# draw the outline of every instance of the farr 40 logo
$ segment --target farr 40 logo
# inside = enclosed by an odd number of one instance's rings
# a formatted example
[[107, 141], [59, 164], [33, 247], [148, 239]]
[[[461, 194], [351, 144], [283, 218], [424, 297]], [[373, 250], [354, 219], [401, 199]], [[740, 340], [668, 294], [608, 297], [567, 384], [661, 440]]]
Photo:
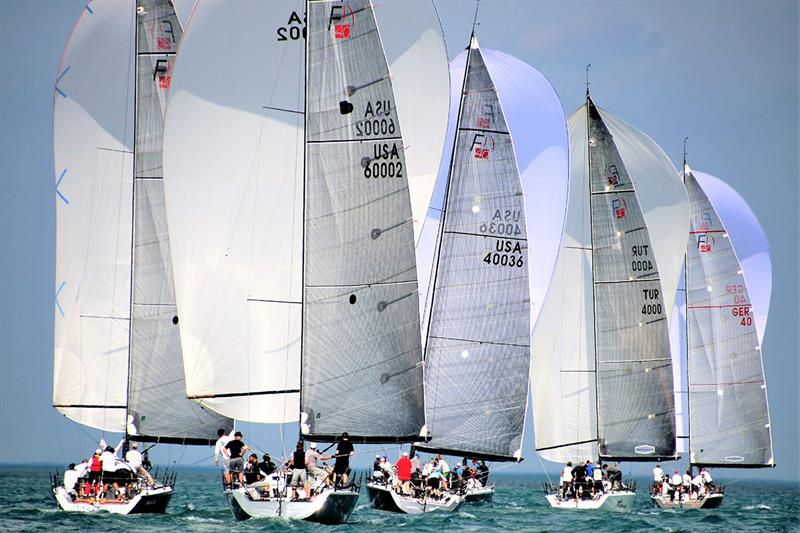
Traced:
[[712, 234], [704, 233], [697, 236], [699, 237], [697, 238], [699, 253], [710, 253], [715, 245], [715, 239]]
[[337, 39], [350, 39], [355, 20], [355, 15], [352, 8], [345, 3], [342, 3], [342, 5], [332, 6], [331, 9], [329, 21], [329, 30], [331, 26], [333, 26], [334, 32], [334, 37]]
[[615, 218], [619, 220], [625, 218], [626, 214], [626, 204], [623, 198], [618, 197], [613, 199], [612, 200], [612, 212]]
[[491, 154], [495, 148], [495, 142], [492, 136], [479, 132], [474, 135], [471, 148], [474, 158], [479, 159], [489, 159]]

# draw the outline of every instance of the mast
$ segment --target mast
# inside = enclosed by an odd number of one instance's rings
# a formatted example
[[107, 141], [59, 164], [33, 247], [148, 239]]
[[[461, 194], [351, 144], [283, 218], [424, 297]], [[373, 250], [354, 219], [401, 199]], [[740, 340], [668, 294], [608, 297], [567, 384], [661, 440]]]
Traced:
[[599, 403], [597, 357], [597, 345], [598, 347], [596, 316], [597, 318], [596, 295], [595, 268], [594, 220], [592, 185], [591, 158], [591, 147], [590, 126], [591, 122], [589, 80], [589, 69], [592, 64], [587, 64], [586, 69], [585, 95], [586, 99], [586, 135], [587, 141], [586, 145], [587, 155], [587, 191], [589, 199], [590, 231], [590, 240], [591, 244], [590, 261], [592, 295], [593, 319], [593, 344], [594, 352], [593, 356], [594, 364], [594, 375], [595, 387], [594, 410], [596, 426], [598, 461], [601, 461], [602, 451], [601, 453], [602, 445], [600, 437], [601, 433], [600, 431], [598, 407]]
[[139, 60], [138, 44], [139, 30], [137, 2], [133, 1], [131, 8], [134, 10], [132, 18], [133, 22], [133, 78], [132, 82], [133, 88], [133, 138], [132, 143], [133, 147], [132, 168], [131, 199], [130, 262], [130, 276], [128, 326], [127, 365], [126, 416], [123, 450], [123, 454], [127, 451], [129, 439], [129, 427], [128, 423], [131, 391], [132, 361], [133, 325], [134, 307], [134, 274], [135, 264], [136, 218], [137, 148], [138, 104], [138, 82]]
[[[303, 120], [303, 169], [301, 193], [302, 197], [301, 232], [301, 285], [300, 303], [301, 307], [299, 363], [300, 379], [299, 395], [300, 399], [298, 406], [300, 410], [303, 403], [303, 362], [306, 313], [305, 298], [305, 283], [306, 233], [306, 208], [307, 152], [308, 130], [307, 124], [308, 102], [308, 70], [309, 36], [311, 35], [310, 26], [312, 19], [306, 15], [303, 62], [304, 97]], [[298, 417], [298, 439], [303, 440], [303, 426], [302, 411]], [[304, 4], [305, 14], [309, 13], [310, 0], [305, 0]]]
[[[684, 301], [685, 323], [686, 375], [687, 382], [686, 401], [686, 416], [687, 420], [686, 425], [688, 435], [682, 436], [678, 436], [678, 438], [684, 438], [687, 442], [687, 448], [690, 454], [690, 467], [693, 466], [691, 462], [691, 429], [689, 389], [689, 352], [688, 301], [688, 289], [689, 285], [688, 266], [688, 249], [684, 255]], [[683, 155], [682, 178], [685, 188], [686, 184], [687, 151], [686, 146], [688, 136], [683, 139]], [[687, 246], [689, 241], [687, 238]]]

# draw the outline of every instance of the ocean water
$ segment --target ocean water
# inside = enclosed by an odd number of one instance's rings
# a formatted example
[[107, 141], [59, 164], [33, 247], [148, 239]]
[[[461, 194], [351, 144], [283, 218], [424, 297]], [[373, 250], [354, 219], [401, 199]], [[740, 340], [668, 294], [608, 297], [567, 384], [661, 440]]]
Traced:
[[[752, 531], [779, 532], [800, 531], [800, 490], [796, 484], [747, 481], [727, 484], [725, 501], [719, 509], [707, 511], [656, 510], [641, 489], [634, 509], [629, 513], [556, 511], [549, 507], [543, 497], [541, 475], [496, 475], [497, 492], [492, 503], [480, 505], [464, 505], [457, 513], [410, 516], [373, 510], [369, 505], [365, 489], [349, 523], [341, 526], [325, 526], [297, 521], [263, 519], [238, 522], [234, 520], [222, 495], [217, 471], [208, 470], [178, 470], [176, 492], [165, 515], [114, 516], [108, 513], [79, 514], [61, 512], [51, 496], [46, 468], [5, 467], [0, 472], [0, 532], [52, 531], [143, 532], [177, 531], [198, 532], [239, 531], [318, 531], [347, 532], [380, 531], [384, 533], [396, 532], [485, 531], [527, 531], [534, 532], [557, 531], [579, 532], [588, 531], [639, 532], [727, 532]], [[639, 487], [646, 486], [647, 480], [640, 480]]]

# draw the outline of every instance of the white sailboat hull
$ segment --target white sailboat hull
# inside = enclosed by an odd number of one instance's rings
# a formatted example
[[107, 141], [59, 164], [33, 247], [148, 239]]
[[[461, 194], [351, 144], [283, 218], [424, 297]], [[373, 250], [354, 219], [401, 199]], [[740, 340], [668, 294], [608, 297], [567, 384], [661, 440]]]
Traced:
[[488, 486], [486, 487], [481, 487], [468, 490], [466, 492], [463, 496], [464, 502], [470, 504], [476, 504], [492, 501], [495, 491], [495, 486]]
[[619, 491], [611, 493], [604, 493], [593, 499], [579, 499], [559, 500], [555, 494], [548, 494], [546, 498], [551, 507], [560, 509], [579, 510], [593, 510], [616, 511], [631, 511], [635, 497], [635, 493], [631, 491]]
[[375, 509], [414, 515], [437, 511], [446, 512], [455, 512], [464, 502], [464, 497], [448, 494], [440, 500], [428, 498], [422, 500], [398, 494], [388, 486], [370, 483], [366, 484], [370, 502]]
[[333, 525], [346, 523], [356, 504], [359, 497], [359, 492], [347, 490], [331, 490], [323, 492], [310, 501], [292, 501], [288, 498], [276, 498], [265, 500], [256, 500], [249, 498], [245, 492], [240, 490], [226, 490], [224, 493], [233, 514], [237, 520], [247, 520], [251, 518], [279, 518], [303, 520]]
[[723, 493], [714, 493], [700, 497], [696, 499], [672, 500], [667, 496], [659, 495], [651, 495], [651, 501], [654, 506], [663, 509], [709, 509], [718, 508], [721, 504], [724, 497]]
[[102, 511], [123, 515], [149, 513], [164, 513], [174, 491], [172, 486], [162, 486], [143, 489], [128, 501], [120, 502], [113, 500], [73, 499], [63, 486], [53, 487], [53, 495], [60, 508], [64, 511], [69, 512], [91, 513]]

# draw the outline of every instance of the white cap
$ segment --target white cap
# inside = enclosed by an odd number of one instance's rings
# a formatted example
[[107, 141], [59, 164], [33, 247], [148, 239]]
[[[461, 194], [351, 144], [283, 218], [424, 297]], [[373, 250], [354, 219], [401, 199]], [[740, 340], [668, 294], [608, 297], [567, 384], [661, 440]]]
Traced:
[[309, 445], [311, 449], [316, 449], [317, 445], [316, 443], [312, 442], [313, 443], [309, 443], [311, 444]]
[[97, 448], [95, 452], [96, 454], [100, 454], [102, 453], [102, 449], [98, 448], [98, 450]]
[[402, 452], [402, 456], [408, 456], [408, 452], [404, 452], [406, 451]]

